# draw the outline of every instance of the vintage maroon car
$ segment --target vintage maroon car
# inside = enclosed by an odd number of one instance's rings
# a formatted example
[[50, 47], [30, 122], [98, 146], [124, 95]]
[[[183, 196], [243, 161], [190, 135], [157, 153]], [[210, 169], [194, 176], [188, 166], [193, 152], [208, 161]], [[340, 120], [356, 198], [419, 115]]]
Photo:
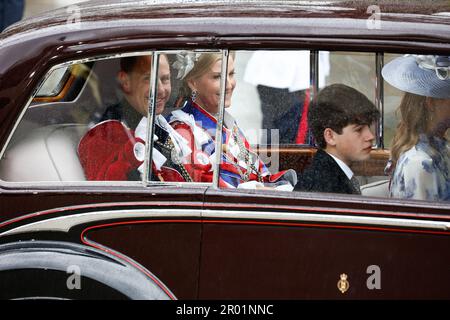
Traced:
[[[450, 6], [439, 0], [402, 8], [398, 1], [386, 1], [379, 7], [357, 1], [232, 1], [114, 1], [88, 1], [21, 21], [0, 34], [0, 298], [36, 298], [233, 299], [450, 299], [450, 203], [388, 198], [388, 179], [383, 170], [389, 157], [390, 139], [397, 123], [394, 114], [401, 93], [383, 81], [380, 70], [385, 63], [402, 54], [450, 55]], [[76, 151], [80, 140], [108, 106], [120, 99], [116, 81], [120, 57], [166, 54], [171, 62], [179, 52], [212, 52], [221, 53], [225, 59], [235, 53], [236, 85], [230, 110], [253, 145], [273, 171], [292, 168], [300, 173], [316, 151], [309, 137], [300, 144], [293, 139], [299, 126], [299, 114], [273, 109], [281, 120], [269, 145], [265, 140], [257, 78], [249, 70], [255, 62], [258, 70], [278, 69], [294, 90], [309, 90], [311, 100], [319, 88], [332, 83], [344, 83], [363, 92], [376, 104], [382, 114], [370, 159], [353, 168], [363, 186], [362, 196], [255, 189], [218, 188], [217, 169], [213, 183], [150, 181], [148, 172], [141, 181], [87, 181]], [[165, 111], [171, 112], [179, 84], [172, 69], [172, 99]], [[156, 88], [156, 75], [152, 72], [151, 87]], [[286, 98], [274, 95], [276, 104]]]

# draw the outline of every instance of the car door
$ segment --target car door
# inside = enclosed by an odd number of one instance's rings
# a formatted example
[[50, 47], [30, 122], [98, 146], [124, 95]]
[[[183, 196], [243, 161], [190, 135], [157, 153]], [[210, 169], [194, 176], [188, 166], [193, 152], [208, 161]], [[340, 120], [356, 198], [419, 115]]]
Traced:
[[[394, 199], [388, 196], [388, 178], [383, 171], [389, 156], [390, 139], [395, 128], [394, 110], [399, 101], [400, 93], [385, 85], [384, 105], [381, 109], [381, 90], [374, 90], [384, 84], [378, 66], [383, 55], [370, 52], [330, 52], [297, 50], [290, 53], [304, 65], [299, 67], [291, 82], [279, 88], [271, 88], [273, 104], [279, 106], [262, 115], [264, 94], [260, 89], [271, 85], [270, 80], [258, 85], [246, 71], [257, 72], [269, 63], [280, 62], [280, 69], [286, 62], [286, 51], [269, 51], [263, 55], [258, 51], [236, 51], [236, 87], [230, 109], [255, 150], [268, 166], [271, 174], [293, 168], [299, 175], [309, 165], [316, 150], [310, 132], [306, 131], [302, 141], [296, 140], [302, 128], [303, 110], [321, 88], [334, 83], [343, 83], [358, 89], [377, 105], [383, 115], [379, 121], [370, 158], [352, 167], [362, 186], [362, 195], [350, 195], [334, 193], [277, 191], [266, 188], [252, 190], [232, 189], [208, 189], [203, 216], [199, 298], [226, 299], [445, 299], [450, 296], [448, 267], [450, 263], [450, 257], [446, 249], [449, 244], [450, 208], [448, 203]], [[252, 58], [262, 58], [258, 68], [251, 68]], [[400, 55], [385, 53], [386, 61]], [[265, 126], [264, 117], [278, 126]], [[305, 101], [305, 89], [311, 93]], [[297, 96], [293, 103], [289, 95]], [[262, 76], [259, 72], [256, 77], [260, 81]]]

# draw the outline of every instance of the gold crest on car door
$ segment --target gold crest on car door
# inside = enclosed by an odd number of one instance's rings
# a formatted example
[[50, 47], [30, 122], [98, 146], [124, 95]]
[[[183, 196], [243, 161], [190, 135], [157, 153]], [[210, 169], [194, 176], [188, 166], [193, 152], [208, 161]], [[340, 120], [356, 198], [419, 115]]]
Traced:
[[343, 295], [349, 288], [349, 283], [347, 279], [349, 277], [344, 273], [340, 275], [340, 279], [337, 284], [337, 286], [339, 290]]

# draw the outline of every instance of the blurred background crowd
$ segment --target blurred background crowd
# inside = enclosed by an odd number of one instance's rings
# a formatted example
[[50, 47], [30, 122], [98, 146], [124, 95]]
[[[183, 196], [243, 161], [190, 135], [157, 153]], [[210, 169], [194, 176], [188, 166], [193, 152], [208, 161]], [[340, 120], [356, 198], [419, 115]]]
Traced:
[[0, 31], [3, 31], [6, 27], [19, 20], [23, 18], [29, 17], [40, 13], [46, 11], [60, 7], [85, 1], [87, 0], [0, 0]]

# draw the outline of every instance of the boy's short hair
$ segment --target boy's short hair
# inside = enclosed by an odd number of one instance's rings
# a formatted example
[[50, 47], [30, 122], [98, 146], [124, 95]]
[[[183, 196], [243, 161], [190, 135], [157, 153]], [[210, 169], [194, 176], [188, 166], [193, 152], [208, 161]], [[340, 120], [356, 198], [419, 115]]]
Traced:
[[362, 93], [355, 89], [343, 84], [333, 84], [322, 89], [314, 100], [308, 112], [308, 121], [317, 145], [323, 150], [326, 146], [326, 142], [324, 138], [324, 129], [329, 128], [339, 134], [342, 134], [342, 129], [350, 124], [365, 125], [370, 125], [379, 118], [380, 113], [373, 103]]

